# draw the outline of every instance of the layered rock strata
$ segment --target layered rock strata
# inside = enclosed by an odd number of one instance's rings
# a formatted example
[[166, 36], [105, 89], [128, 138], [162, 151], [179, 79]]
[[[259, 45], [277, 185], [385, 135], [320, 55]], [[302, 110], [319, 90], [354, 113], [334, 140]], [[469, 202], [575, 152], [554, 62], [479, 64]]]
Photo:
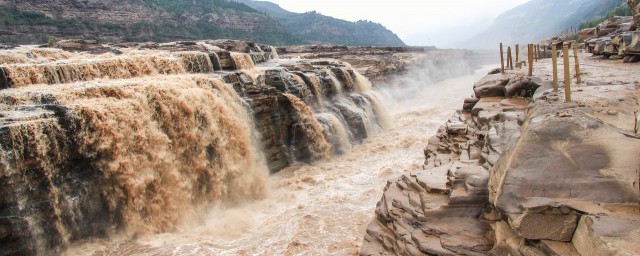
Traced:
[[[634, 67], [611, 63], [600, 65], [598, 70], [586, 70], [583, 79], [588, 82], [573, 90], [573, 103], [563, 103], [563, 92], [553, 92], [548, 83], [541, 83], [540, 79], [523, 77], [519, 72], [490, 75], [474, 85], [475, 97], [465, 100], [464, 111], [459, 112], [441, 127], [425, 149], [426, 160], [423, 169], [406, 173], [400, 178], [389, 180], [381, 200], [376, 207], [375, 218], [369, 225], [360, 254], [367, 255], [639, 255], [640, 227], [640, 190], [638, 186], [640, 165], [640, 137], [637, 132], [640, 83], [633, 75]], [[543, 80], [551, 79], [549, 61], [537, 69]], [[508, 83], [520, 83], [520, 97], [510, 97]], [[592, 65], [593, 60], [588, 59], [586, 65]]]
[[587, 51], [595, 55], [613, 59], [623, 59], [627, 62], [635, 62], [640, 61], [640, 31], [634, 31], [633, 17], [627, 17], [615, 16], [603, 22], [594, 28], [588, 28], [579, 32], [579, 39], [585, 43], [585, 47]]
[[70, 244], [87, 239], [119, 233], [132, 236], [174, 230], [183, 219], [197, 213], [212, 203], [239, 202], [263, 197], [266, 175], [297, 162], [308, 162], [342, 153], [385, 125], [384, 110], [367, 80], [345, 63], [331, 60], [278, 61], [273, 47], [247, 42], [222, 40], [158, 44], [142, 43], [107, 45], [89, 41], [73, 40], [55, 44], [62, 49], [22, 47], [0, 52], [0, 224], [0, 255], [45, 255], [58, 253]]

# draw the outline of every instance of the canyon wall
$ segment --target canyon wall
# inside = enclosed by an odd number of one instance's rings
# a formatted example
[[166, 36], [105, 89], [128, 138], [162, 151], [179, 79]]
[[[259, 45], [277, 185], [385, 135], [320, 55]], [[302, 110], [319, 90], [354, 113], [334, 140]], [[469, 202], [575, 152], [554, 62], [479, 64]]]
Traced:
[[0, 255], [30, 254], [45, 255], [62, 251], [69, 245], [85, 239], [120, 234], [127, 236], [173, 231], [186, 218], [195, 215], [215, 203], [231, 204], [264, 197], [266, 175], [298, 162], [310, 162], [344, 152], [387, 125], [386, 114], [367, 80], [345, 62], [324, 60], [278, 60], [274, 47], [247, 42], [226, 40], [168, 43], [135, 43], [104, 45], [93, 41], [72, 40], [55, 43], [57, 48], [20, 47], [0, 52], [0, 182], [3, 188], [0, 193]]

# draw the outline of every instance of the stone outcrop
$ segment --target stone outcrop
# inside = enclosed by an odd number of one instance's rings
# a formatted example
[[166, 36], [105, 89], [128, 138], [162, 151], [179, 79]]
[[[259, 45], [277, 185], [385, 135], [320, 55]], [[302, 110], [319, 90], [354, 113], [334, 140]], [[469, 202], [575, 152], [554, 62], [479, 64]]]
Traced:
[[615, 16], [606, 20], [594, 28], [588, 28], [579, 32], [579, 39], [585, 42], [585, 47], [587, 51], [595, 55], [602, 56], [606, 58], [620, 59], [624, 58], [625, 62], [635, 62], [640, 61], [640, 31], [634, 31], [633, 22], [634, 22], [632, 17]]
[[185, 41], [170, 43], [140, 43], [106, 44], [83, 40], [59, 41], [54, 49], [26, 46], [0, 52], [0, 219], [0, 255], [46, 255], [58, 253], [69, 245], [85, 239], [106, 237], [118, 231], [133, 235], [173, 231], [185, 216], [214, 203], [256, 199], [264, 196], [266, 175], [298, 162], [310, 162], [343, 153], [385, 125], [385, 113], [368, 81], [346, 63], [334, 60], [278, 60], [274, 47], [248, 42], [229, 40]]
[[629, 6], [632, 11], [634, 21], [634, 25], [632, 28], [632, 30], [636, 30], [640, 29], [640, 1], [636, 0], [627, 0], [627, 2]]
[[[639, 255], [640, 205], [640, 137], [637, 132], [640, 82], [634, 75], [635, 67], [621, 67], [608, 64], [584, 74], [583, 79], [589, 86], [574, 88], [573, 103], [563, 103], [563, 92], [553, 92], [550, 85], [540, 79], [523, 76], [519, 71], [489, 75], [473, 86], [477, 97], [465, 99], [464, 108], [446, 122], [429, 142], [425, 150], [426, 160], [422, 169], [408, 172], [398, 178], [389, 180], [375, 212], [375, 218], [368, 226], [360, 255]], [[537, 71], [545, 80], [550, 78], [550, 67], [544, 64]], [[517, 85], [522, 94], [506, 94], [508, 84]]]
[[425, 150], [426, 160], [423, 169], [407, 173], [397, 180], [389, 180], [382, 199], [378, 204], [376, 210], [376, 219], [370, 223], [360, 255], [486, 255], [490, 253], [495, 243], [494, 227], [501, 219], [501, 213], [489, 205], [488, 182], [490, 178], [490, 169], [498, 160], [503, 152], [516, 141], [523, 120], [526, 103], [522, 98], [507, 98], [497, 96], [464, 100], [471, 103], [475, 101], [472, 111], [458, 113], [439, 129], [437, 135], [430, 140]]

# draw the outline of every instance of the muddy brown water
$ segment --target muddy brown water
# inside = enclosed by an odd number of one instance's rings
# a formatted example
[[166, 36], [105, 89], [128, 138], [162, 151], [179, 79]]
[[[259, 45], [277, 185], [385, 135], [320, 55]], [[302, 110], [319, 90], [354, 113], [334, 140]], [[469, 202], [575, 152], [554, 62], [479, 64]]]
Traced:
[[385, 92], [381, 92], [384, 104], [391, 113], [391, 127], [372, 136], [343, 155], [311, 164], [302, 164], [291, 167], [267, 178], [268, 193], [264, 199], [232, 206], [219, 205], [210, 209], [203, 215], [186, 219], [176, 232], [131, 238], [125, 235], [89, 241], [70, 247], [63, 255], [315, 255], [357, 255], [367, 225], [374, 217], [374, 210], [388, 179], [393, 179], [404, 172], [420, 169], [424, 160], [423, 150], [429, 139], [437, 130], [461, 105], [464, 98], [472, 94], [472, 85], [489, 71], [489, 67], [483, 67], [472, 74], [435, 83], [419, 85], [419, 89], [399, 100], [395, 97], [385, 97]]

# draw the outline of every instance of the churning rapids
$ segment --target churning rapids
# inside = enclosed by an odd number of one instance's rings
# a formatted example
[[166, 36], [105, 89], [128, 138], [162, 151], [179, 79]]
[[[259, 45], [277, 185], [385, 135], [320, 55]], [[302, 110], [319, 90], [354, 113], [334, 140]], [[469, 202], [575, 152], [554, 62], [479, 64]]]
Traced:
[[433, 83], [414, 81], [410, 90], [420, 90], [417, 94], [409, 95], [398, 91], [381, 90], [383, 101], [391, 113], [392, 127], [371, 137], [345, 154], [310, 164], [303, 164], [289, 167], [268, 178], [268, 193], [265, 199], [229, 208], [221, 206], [212, 208], [206, 215], [183, 226], [177, 232], [145, 237], [132, 241], [126, 239], [106, 241], [102, 240], [75, 247], [68, 251], [68, 255], [117, 255], [357, 255], [367, 225], [373, 217], [376, 204], [387, 180], [396, 177], [404, 172], [421, 168], [424, 158], [422, 152], [429, 139], [460, 105], [463, 99], [469, 95], [473, 83], [485, 75], [488, 69], [477, 69], [473, 74]]
[[[0, 226], [26, 242], [11, 245], [19, 250], [39, 254], [55, 251], [64, 255], [356, 255], [386, 180], [422, 167], [424, 146], [437, 129], [472, 91], [470, 86], [488, 71], [480, 68], [474, 72], [466, 63], [426, 63], [403, 76], [372, 88], [368, 81], [347, 64], [328, 60], [270, 60], [278, 57], [270, 46], [248, 45], [240, 53], [224, 47], [224, 43], [210, 42], [176, 50], [181, 45], [171, 45], [172, 49], [133, 50], [124, 57], [105, 54], [95, 56], [31, 50], [29, 54], [0, 55], [0, 90], [0, 115], [0, 165], [5, 173], [0, 183], [11, 185], [13, 196], [6, 196]], [[29, 187], [35, 182], [44, 192], [34, 193]], [[267, 177], [268, 169], [281, 171]]]

